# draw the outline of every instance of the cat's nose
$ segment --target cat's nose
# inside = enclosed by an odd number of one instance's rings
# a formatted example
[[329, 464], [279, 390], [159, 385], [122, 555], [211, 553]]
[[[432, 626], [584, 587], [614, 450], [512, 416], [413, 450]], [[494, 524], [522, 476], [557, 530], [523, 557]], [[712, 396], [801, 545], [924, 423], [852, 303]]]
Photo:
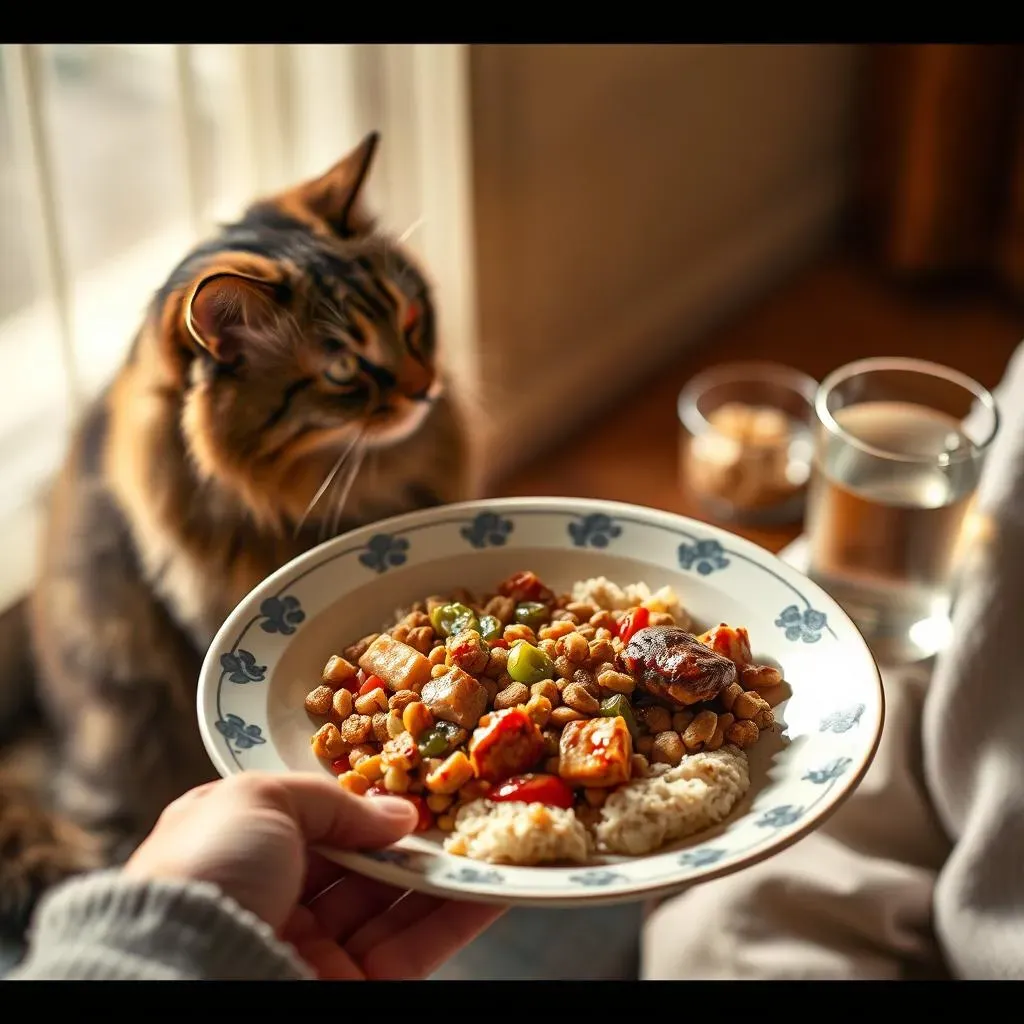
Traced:
[[406, 355], [398, 369], [396, 381], [398, 390], [405, 395], [414, 399], [422, 399], [426, 398], [435, 378], [433, 369], [410, 355]]

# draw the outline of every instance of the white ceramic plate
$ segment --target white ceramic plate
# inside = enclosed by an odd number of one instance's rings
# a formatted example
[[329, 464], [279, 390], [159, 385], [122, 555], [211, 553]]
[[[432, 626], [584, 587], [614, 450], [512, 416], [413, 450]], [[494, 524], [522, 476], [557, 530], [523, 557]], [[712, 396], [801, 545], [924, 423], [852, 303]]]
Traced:
[[751, 789], [723, 824], [643, 858], [599, 857], [586, 866], [500, 867], [445, 854], [440, 831], [413, 835], [390, 849], [337, 855], [339, 862], [365, 875], [411, 889], [492, 903], [566, 905], [647, 899], [736, 870], [774, 854], [815, 829], [860, 782], [880, 739], [884, 711], [881, 681], [871, 653], [848, 617], [820, 588], [758, 546], [715, 527], [660, 511], [612, 502], [558, 498], [519, 498], [452, 505], [393, 518], [336, 538], [287, 564], [247, 596], [224, 623], [205, 659], [198, 692], [199, 725], [209, 754], [223, 776], [251, 769], [330, 771], [311, 753], [310, 738], [316, 727], [302, 705], [328, 657], [364, 635], [392, 624], [395, 609], [459, 586], [484, 592], [517, 570], [531, 569], [556, 591], [569, 590], [572, 582], [601, 574], [622, 585], [643, 581], [653, 589], [669, 583], [702, 628], [722, 622], [747, 627], [756, 658], [782, 666], [789, 694], [774, 710], [780, 726], [751, 748]]

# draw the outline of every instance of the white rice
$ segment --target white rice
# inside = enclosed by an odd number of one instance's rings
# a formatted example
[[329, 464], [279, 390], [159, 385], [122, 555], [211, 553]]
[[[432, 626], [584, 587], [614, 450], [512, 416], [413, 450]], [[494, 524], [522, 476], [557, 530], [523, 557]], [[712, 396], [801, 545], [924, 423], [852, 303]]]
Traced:
[[445, 840], [445, 849], [472, 859], [494, 863], [529, 865], [559, 861], [585, 862], [591, 851], [591, 841], [586, 829], [573, 810], [550, 807], [537, 803], [507, 802], [494, 803], [484, 800], [475, 800], [461, 808], [456, 817], [456, 830]]
[[574, 583], [572, 592], [573, 600], [591, 605], [606, 610], [623, 610], [639, 605], [644, 605], [652, 611], [671, 614], [679, 626], [685, 629], [691, 624], [690, 616], [683, 607], [677, 595], [671, 587], [665, 586], [653, 593], [647, 584], [642, 582], [627, 585], [623, 588], [605, 577], [601, 576]]
[[603, 805], [595, 830], [598, 848], [604, 852], [637, 856], [650, 853], [664, 844], [698, 832], [720, 822], [731, 812], [750, 785], [747, 756], [742, 750], [731, 744], [712, 752], [702, 752], [685, 756], [679, 765], [642, 780], [636, 780], [614, 792]]
[[445, 841], [446, 851], [490, 863], [532, 865], [548, 862], [585, 862], [595, 849], [603, 853], [637, 856], [653, 852], [665, 844], [696, 833], [724, 820], [750, 786], [747, 754], [731, 744], [719, 750], [687, 755], [678, 766], [653, 765], [651, 777], [635, 780], [613, 792], [605, 802], [591, 833], [572, 810], [518, 802], [492, 803], [482, 799], [466, 804], [456, 815], [455, 830]]

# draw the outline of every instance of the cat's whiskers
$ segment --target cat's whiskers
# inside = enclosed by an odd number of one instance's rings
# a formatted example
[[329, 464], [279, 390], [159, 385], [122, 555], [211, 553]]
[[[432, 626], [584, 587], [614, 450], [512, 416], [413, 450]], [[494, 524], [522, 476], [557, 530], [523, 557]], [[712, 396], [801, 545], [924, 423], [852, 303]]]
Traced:
[[422, 227], [425, 222], [425, 217], [418, 217], [408, 227], [399, 234], [398, 241], [399, 246], [406, 244], [413, 235], [413, 232]]
[[345, 474], [343, 471], [355, 447], [350, 445], [338, 471], [333, 474], [330, 486], [325, 492], [324, 511], [319, 517], [317, 529], [317, 543], [321, 543], [330, 536], [329, 525], [332, 518], [331, 506], [334, 502], [334, 492], [339, 488], [344, 489]]
[[335, 328], [347, 333], [349, 326], [339, 311], [330, 306], [325, 306], [321, 311], [323, 316], [314, 320], [314, 326], [330, 329]]
[[328, 537], [337, 536], [344, 510], [367, 451], [365, 446], [359, 445], [356, 449], [349, 469], [342, 485], [333, 515], [331, 517], [331, 525]]
[[411, 235], [420, 227], [424, 224], [425, 220], [424, 216], [419, 216], [398, 238], [398, 244], [404, 244]]
[[341, 453], [336, 461], [328, 472], [297, 523], [294, 532], [294, 537], [298, 538], [303, 526], [314, 508], [331, 485], [341, 467], [362, 437], [362, 430], [360, 430], [345, 449]]

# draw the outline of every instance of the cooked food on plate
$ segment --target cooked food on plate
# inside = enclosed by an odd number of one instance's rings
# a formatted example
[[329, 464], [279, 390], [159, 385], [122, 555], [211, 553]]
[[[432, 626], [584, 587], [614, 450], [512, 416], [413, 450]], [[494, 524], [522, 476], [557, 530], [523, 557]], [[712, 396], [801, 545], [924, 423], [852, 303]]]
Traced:
[[755, 664], [746, 628], [722, 624], [697, 636], [690, 632], [691, 620], [671, 587], [653, 592], [641, 582], [623, 588], [603, 577], [576, 582], [571, 593], [557, 595], [532, 572], [523, 570], [500, 583], [493, 594], [456, 593], [426, 597], [383, 632], [364, 637], [327, 660], [320, 683], [305, 698], [305, 708], [319, 725], [311, 739], [313, 752], [331, 766], [341, 786], [359, 795], [400, 794], [418, 807], [421, 830], [441, 829], [448, 852], [482, 861], [526, 865], [585, 861], [596, 853], [642, 855], [722, 821], [750, 786], [746, 752], [775, 721], [765, 696], [783, 681], [776, 667]]

